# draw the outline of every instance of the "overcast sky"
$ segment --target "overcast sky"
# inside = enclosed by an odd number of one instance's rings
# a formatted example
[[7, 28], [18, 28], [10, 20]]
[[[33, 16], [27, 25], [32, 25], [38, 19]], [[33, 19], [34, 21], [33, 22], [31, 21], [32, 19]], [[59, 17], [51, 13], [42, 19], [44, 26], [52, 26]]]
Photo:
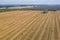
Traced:
[[60, 4], [60, 0], [0, 0], [0, 4]]

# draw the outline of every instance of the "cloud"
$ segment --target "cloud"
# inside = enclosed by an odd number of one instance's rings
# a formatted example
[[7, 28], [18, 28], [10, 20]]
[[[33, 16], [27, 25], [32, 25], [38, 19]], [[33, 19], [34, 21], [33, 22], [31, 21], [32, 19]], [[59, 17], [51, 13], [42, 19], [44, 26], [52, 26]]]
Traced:
[[0, 3], [1, 4], [60, 4], [60, 0], [1, 0]]

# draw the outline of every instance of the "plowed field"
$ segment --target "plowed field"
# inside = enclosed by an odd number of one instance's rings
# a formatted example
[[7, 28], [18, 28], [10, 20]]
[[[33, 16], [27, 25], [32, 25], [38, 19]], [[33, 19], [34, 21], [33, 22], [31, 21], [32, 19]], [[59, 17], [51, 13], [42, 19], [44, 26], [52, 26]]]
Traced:
[[40, 11], [13, 11], [11, 12], [4, 12], [0, 13], [0, 40], [60, 40], [60, 12], [59, 11], [53, 12], [53, 11], [46, 14], [42, 14], [42, 12]]

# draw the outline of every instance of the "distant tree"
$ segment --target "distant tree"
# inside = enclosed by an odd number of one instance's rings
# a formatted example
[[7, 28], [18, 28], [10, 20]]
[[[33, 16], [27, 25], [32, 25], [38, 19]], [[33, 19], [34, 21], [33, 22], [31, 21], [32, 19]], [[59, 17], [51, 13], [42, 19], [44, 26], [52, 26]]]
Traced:
[[43, 14], [48, 13], [48, 10], [45, 10], [42, 12]]
[[52, 10], [55, 11], [57, 10]]

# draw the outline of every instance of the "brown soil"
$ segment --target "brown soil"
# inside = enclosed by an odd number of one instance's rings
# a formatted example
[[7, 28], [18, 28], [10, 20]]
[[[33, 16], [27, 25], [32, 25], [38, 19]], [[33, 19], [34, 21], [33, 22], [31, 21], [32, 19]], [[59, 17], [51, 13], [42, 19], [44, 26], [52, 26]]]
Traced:
[[41, 11], [29, 11], [25, 10], [27, 11], [16, 11], [8, 12], [4, 12], [0, 13], [0, 40], [60, 40], [60, 12], [58, 11], [54, 12], [50, 12], [46, 14], [42, 14]]

